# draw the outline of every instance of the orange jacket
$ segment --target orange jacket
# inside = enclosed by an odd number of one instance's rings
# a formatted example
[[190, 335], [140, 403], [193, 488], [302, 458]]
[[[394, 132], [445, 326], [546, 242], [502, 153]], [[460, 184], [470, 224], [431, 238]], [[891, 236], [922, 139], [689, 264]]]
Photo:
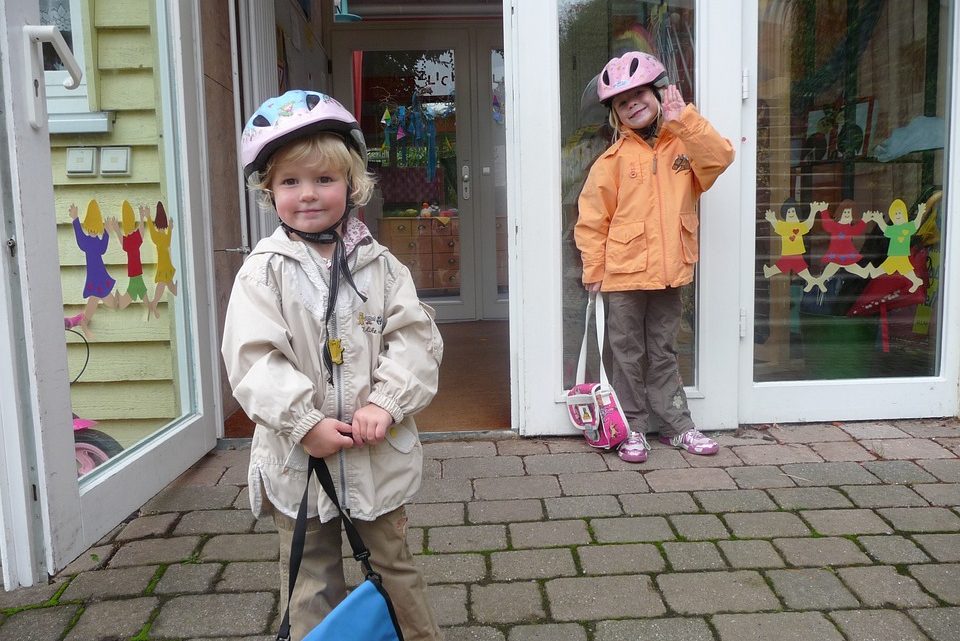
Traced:
[[666, 122], [653, 148], [630, 129], [595, 161], [579, 197], [579, 215], [575, 230], [575, 241], [582, 255], [584, 283], [602, 282], [601, 291], [649, 290], [683, 286], [693, 280], [694, 266], [699, 257], [697, 232], [699, 223], [697, 205], [698, 198], [734, 160], [734, 151], [730, 141], [719, 135], [693, 105], [687, 105], [677, 120]]

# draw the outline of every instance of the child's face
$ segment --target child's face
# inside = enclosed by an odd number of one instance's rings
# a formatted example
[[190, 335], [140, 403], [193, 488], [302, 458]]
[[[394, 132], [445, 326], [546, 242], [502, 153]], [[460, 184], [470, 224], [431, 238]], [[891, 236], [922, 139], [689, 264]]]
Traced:
[[345, 211], [348, 186], [345, 176], [339, 171], [319, 164], [306, 161], [292, 162], [281, 158], [275, 165], [269, 187], [273, 194], [277, 212], [281, 220], [292, 228], [310, 233], [324, 232], [339, 221]]
[[631, 89], [618, 95], [613, 98], [613, 106], [621, 122], [632, 129], [642, 129], [650, 126], [658, 116], [659, 110], [659, 103], [653, 89], [648, 86], [644, 86]]

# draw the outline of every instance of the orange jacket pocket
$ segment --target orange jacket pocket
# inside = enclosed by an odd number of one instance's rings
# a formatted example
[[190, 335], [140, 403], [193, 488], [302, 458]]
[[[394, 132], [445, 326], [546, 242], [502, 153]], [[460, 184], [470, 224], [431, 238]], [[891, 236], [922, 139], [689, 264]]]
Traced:
[[611, 273], [631, 273], [643, 271], [647, 268], [647, 240], [644, 234], [644, 222], [632, 222], [609, 227], [606, 251], [605, 269]]
[[699, 249], [698, 232], [699, 220], [696, 213], [682, 213], [680, 217], [681, 221], [681, 238], [683, 263], [692, 264], [697, 262], [699, 255]]

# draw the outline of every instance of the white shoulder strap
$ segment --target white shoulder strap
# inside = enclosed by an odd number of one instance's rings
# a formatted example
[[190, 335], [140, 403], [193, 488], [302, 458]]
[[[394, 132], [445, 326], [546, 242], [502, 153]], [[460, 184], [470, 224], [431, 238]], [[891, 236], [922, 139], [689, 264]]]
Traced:
[[595, 292], [590, 292], [586, 308], [584, 333], [579, 356], [575, 384], [585, 383], [585, 376], [590, 317], [592, 313], [595, 317], [597, 339], [598, 343], [600, 378], [602, 384], [607, 385], [608, 381], [602, 359], [605, 323], [605, 308], [602, 294]]

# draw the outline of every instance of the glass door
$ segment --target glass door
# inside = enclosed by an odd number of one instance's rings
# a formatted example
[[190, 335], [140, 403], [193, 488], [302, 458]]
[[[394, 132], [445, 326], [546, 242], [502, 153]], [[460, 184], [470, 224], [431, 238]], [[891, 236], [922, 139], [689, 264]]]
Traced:
[[[3, 4], [6, 19], [3, 94], [16, 97], [3, 125], [12, 163], [3, 170], [11, 189], [4, 210], [13, 283], [8, 285], [10, 325], [23, 341], [12, 349], [26, 364], [10, 374], [17, 384], [5, 390], [4, 401], [21, 403], [21, 426], [3, 421], [4, 436], [22, 436], [22, 477], [35, 467], [38, 510], [43, 525], [44, 571], [59, 570], [215, 445], [210, 322], [198, 301], [208, 300], [204, 223], [200, 213], [199, 114], [184, 109], [197, 103], [194, 41], [179, 34], [199, 21], [193, 2], [160, 3], [146, 12], [140, 2], [118, 2], [107, 16], [85, 1], [37, 0]], [[86, 77], [84, 96], [67, 100], [40, 91], [48, 74], [63, 76], [65, 72]], [[37, 578], [35, 571], [15, 578], [24, 585]], [[84, 34], [98, 44], [83, 47]]]
[[950, 175], [957, 176], [949, 131], [956, 130], [956, 52], [957, 14], [952, 3], [913, 1], [762, 0], [745, 13], [747, 39], [755, 48], [752, 97], [747, 109], [756, 142], [742, 155], [754, 171], [747, 171], [751, 207], [746, 291], [753, 293], [746, 305], [752, 328], [743, 363], [742, 419], [746, 421], [832, 420], [954, 415], [957, 407], [956, 341], [945, 328], [952, 315], [946, 304], [956, 276], [947, 239], [956, 233], [948, 214], [951, 210]]

